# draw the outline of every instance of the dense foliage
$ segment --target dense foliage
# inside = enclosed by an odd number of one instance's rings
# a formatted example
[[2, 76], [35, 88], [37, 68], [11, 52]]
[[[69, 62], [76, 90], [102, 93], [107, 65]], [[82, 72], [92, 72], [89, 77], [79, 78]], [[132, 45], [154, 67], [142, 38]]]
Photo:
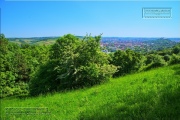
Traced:
[[180, 63], [180, 44], [177, 44], [177, 45], [171, 48], [158, 51], [154, 51], [143, 54], [138, 53], [129, 49], [125, 50], [126, 51], [119, 50], [110, 55], [111, 57], [111, 63], [116, 66], [118, 66], [118, 71], [113, 75], [116, 77], [131, 73], [137, 72], [140, 71], [148, 70], [154, 68], [160, 67], [173, 64], [177, 64]]
[[144, 64], [143, 63], [144, 58], [143, 57], [142, 55], [133, 51], [129, 49], [128, 49], [124, 51], [120, 50], [116, 51], [112, 56], [111, 63], [116, 66], [118, 66], [118, 71], [113, 75], [117, 77], [118, 76], [124, 75], [126, 74], [135, 72], [141, 70]]
[[35, 73], [38, 67], [46, 62], [48, 58], [48, 47], [44, 46], [32, 46], [24, 44], [21, 46], [19, 46], [16, 44], [8, 42], [8, 41], [3, 34], [1, 34], [0, 39], [0, 91], [1, 97], [12, 96], [18, 96], [27, 95], [29, 92], [29, 84], [28, 86], [31, 77], [33, 73]]
[[68, 34], [58, 39], [55, 44], [51, 47], [50, 52], [50, 59], [47, 63], [47, 64], [41, 67], [35, 76], [32, 80], [30, 84], [30, 91], [31, 95], [36, 95], [41, 93], [45, 93], [51, 91], [57, 91], [67, 89], [78, 88], [86, 86], [91, 86], [97, 84], [98, 84], [109, 79], [116, 70], [116, 66], [110, 65], [108, 59], [108, 55], [100, 51], [100, 36], [95, 37], [95, 38], [88, 36], [87, 36], [82, 40], [70, 34]]
[[150, 69], [168, 65], [180, 63], [180, 44], [177, 45], [171, 48], [158, 51], [153, 51], [149, 53], [141, 54], [129, 49], [123, 51], [121, 50], [109, 54], [102, 52], [100, 45], [101, 36], [92, 37], [90, 36], [86, 36], [83, 38], [75, 37], [74, 35], [68, 34], [61, 37], [52, 45], [40, 45], [42, 46], [36, 45], [23, 44], [19, 45], [8, 41], [2, 33], [0, 36], [0, 91], [1, 97], [12, 96], [21, 96], [30, 94], [31, 95], [36, 95], [49, 92], [62, 90], [71, 89], [81, 88], [87, 86], [92, 86], [103, 82], [108, 80], [112, 76], [116, 77], [140, 71], [148, 70]]

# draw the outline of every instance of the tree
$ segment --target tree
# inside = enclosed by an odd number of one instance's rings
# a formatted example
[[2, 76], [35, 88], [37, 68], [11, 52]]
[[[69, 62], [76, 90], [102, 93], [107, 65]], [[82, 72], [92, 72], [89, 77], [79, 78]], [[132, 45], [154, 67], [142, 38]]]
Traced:
[[180, 55], [172, 54], [171, 61], [170, 59], [170, 64], [176, 64], [180, 63]]
[[156, 54], [151, 54], [147, 56], [146, 65], [145, 71], [146, 70], [148, 70], [154, 68], [161, 67], [167, 65], [166, 60], [165, 62], [164, 57]]
[[172, 51], [172, 53], [176, 54], [180, 53], [180, 45], [179, 47], [178, 45], [174, 47]]
[[142, 65], [143, 67], [142, 55], [140, 55], [140, 54], [133, 51], [129, 49], [125, 51], [120, 50], [116, 51], [112, 56], [112, 58], [111, 63], [116, 66], [118, 66], [118, 71], [113, 75], [116, 77], [130, 73], [135, 72], [141, 69]]
[[0, 44], [0, 84], [1, 82], [0, 87], [1, 91], [0, 92], [1, 96], [0, 97], [4, 97], [8, 96], [17, 95], [27, 94], [28, 92], [27, 84], [22, 83], [23, 81], [24, 75], [26, 74], [25, 69], [26, 71], [26, 64], [23, 58], [18, 58], [17, 55], [22, 53], [21, 52], [19, 46], [15, 44], [11, 43], [9, 43], [7, 39], [6, 39], [4, 35], [1, 35]]
[[17, 96], [28, 95], [29, 91], [29, 82], [34, 73], [36, 72], [40, 65], [43, 65], [48, 59], [47, 60], [49, 53], [48, 55], [49, 48], [44, 46], [32, 46], [28, 44], [27, 44], [20, 46], [14, 43], [8, 42], [8, 41], [3, 34], [1, 34], [0, 39], [0, 91], [1, 97], [13, 96], [15, 95]]
[[30, 91], [31, 95], [37, 95], [41, 93], [45, 93], [53, 91], [57, 91], [66, 89], [79, 88], [86, 86], [91, 86], [95, 84], [98, 84], [105, 81], [109, 79], [116, 70], [115, 66], [109, 64], [108, 59], [108, 55], [107, 55], [100, 50], [100, 44], [101, 36], [94, 37], [94, 38], [90, 36], [87, 36], [82, 39], [80, 39], [71, 34], [67, 34], [57, 40], [50, 50], [50, 58], [49, 62], [45, 65], [41, 67], [33, 79], [31, 80], [30, 85]]

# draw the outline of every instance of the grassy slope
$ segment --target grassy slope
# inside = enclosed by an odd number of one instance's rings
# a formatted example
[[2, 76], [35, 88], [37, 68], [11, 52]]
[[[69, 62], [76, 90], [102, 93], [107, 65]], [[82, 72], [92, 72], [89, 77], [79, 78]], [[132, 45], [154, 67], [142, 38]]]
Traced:
[[135, 119], [139, 120], [141, 119], [146, 120], [153, 119], [151, 120], [160, 119], [173, 119], [175, 120], [180, 119], [180, 65], [173, 66], [160, 68], [146, 72], [144, 72], [114, 79], [111, 79], [108, 83], [90, 88], [83, 89], [65, 93], [57, 93], [53, 95], [41, 96], [32, 98], [22, 99], [14, 98], [16, 99], [3, 99], [1, 108], [2, 108], [1, 114], [3, 119], [5, 119], [5, 111], [5, 107], [48, 107], [48, 110], [52, 113], [41, 115], [27, 115], [29, 116], [21, 115], [12, 115], [6, 116], [6, 118], [20, 118], [17, 120], [21, 120], [30, 119], [35, 120], [35, 118], [38, 120], [67, 120], [74, 119], [72, 120], [81, 119], [87, 119], [91, 120], [98, 119], [102, 120], [103, 119], [113, 120], [120, 119]]
[[57, 39], [57, 38], [52, 39], [54, 38], [51, 39], [43, 40], [32, 39], [34, 38], [30, 39], [23, 39], [22, 37], [21, 41], [18, 39], [11, 41], [13, 40], [9, 41], [15, 43], [19, 45], [26, 43], [26, 44], [30, 44], [33, 45], [31, 44], [36, 45], [51, 45], [55, 43]]

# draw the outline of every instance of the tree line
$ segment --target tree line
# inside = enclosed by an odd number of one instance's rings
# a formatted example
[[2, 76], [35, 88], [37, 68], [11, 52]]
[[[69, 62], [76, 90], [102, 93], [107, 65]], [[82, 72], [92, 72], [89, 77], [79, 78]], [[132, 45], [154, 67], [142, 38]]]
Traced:
[[0, 36], [0, 90], [1, 98], [9, 96], [25, 96], [29, 95], [34, 96], [41, 94], [45, 94], [49, 92], [69, 90], [70, 89], [74, 89], [92, 86], [98, 84], [108, 81], [112, 77], [117, 77], [132, 73], [143, 71], [162, 66], [180, 63], [180, 43], [172, 48], [159, 51], [154, 51], [150, 53], [141, 54], [129, 49], [123, 51], [119, 50], [113, 53], [107, 54], [102, 52], [102, 48], [100, 46], [101, 35], [94, 37], [87, 35], [83, 38], [78, 38], [73, 35], [69, 34], [63, 36], [57, 39], [54, 45], [43, 46], [24, 44], [20, 46], [14, 43], [8, 41], [2, 33]]

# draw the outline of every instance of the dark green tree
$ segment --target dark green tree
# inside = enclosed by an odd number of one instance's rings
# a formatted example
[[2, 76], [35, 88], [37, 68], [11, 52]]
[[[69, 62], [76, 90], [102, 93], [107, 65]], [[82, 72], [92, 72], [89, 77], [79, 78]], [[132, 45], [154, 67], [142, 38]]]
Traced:
[[143, 65], [143, 58], [141, 54], [140, 56], [140, 54], [133, 51], [129, 49], [125, 51], [120, 50], [116, 51], [112, 56], [112, 58], [111, 63], [116, 66], [118, 66], [118, 71], [113, 75], [116, 77], [130, 73], [137, 72], [139, 70], [141, 70], [141, 68]]
[[161, 67], [167, 65], [166, 61], [164, 60], [163, 56], [162, 56], [155, 54], [149, 54], [151, 55], [147, 55], [146, 66], [144, 69], [147, 70], [154, 68]]

